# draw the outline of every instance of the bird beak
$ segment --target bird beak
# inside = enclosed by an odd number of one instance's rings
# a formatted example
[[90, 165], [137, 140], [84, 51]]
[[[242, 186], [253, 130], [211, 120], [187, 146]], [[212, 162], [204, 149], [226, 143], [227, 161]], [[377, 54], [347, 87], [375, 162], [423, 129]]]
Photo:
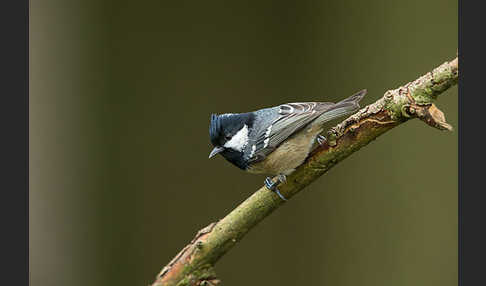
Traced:
[[209, 158], [211, 158], [224, 150], [224, 148], [222, 147], [215, 147], [211, 152], [209, 156]]

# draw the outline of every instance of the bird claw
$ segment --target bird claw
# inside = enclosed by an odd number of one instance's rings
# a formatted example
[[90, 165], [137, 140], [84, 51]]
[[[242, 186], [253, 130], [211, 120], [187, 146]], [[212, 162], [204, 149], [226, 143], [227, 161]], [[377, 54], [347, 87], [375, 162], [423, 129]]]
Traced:
[[281, 183], [285, 183], [286, 181], [286, 176], [284, 175], [278, 175], [278, 180], [277, 182], [273, 182], [271, 178], [269, 177], [266, 178], [264, 182], [267, 189], [276, 193], [282, 200], [287, 201], [287, 200], [280, 192], [277, 188], [277, 186]]
[[273, 182], [272, 181], [270, 177], [267, 177], [264, 182], [265, 182], [265, 185], [269, 190], [274, 191], [274, 188], [275, 190], [277, 184]]
[[323, 135], [319, 135], [318, 134], [317, 139], [318, 144], [322, 146], [323, 145], [327, 142], [327, 141], [326, 137], [322, 136]]

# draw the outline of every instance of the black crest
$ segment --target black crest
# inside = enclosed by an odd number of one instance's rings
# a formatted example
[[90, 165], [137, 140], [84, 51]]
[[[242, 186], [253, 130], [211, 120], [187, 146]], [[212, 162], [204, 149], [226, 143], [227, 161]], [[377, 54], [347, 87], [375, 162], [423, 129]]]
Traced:
[[250, 113], [242, 113], [240, 114], [225, 114], [219, 115], [215, 114], [211, 114], [211, 117], [209, 131], [210, 139], [213, 146], [223, 146], [226, 141], [230, 140], [232, 136], [238, 132], [246, 124], [250, 129], [253, 122], [253, 115]]
[[221, 120], [219, 120], [219, 118], [217, 114], [211, 114], [210, 124], [209, 131], [211, 143], [215, 146], [217, 146], [219, 145], [218, 140], [219, 142], [219, 136], [221, 128]]

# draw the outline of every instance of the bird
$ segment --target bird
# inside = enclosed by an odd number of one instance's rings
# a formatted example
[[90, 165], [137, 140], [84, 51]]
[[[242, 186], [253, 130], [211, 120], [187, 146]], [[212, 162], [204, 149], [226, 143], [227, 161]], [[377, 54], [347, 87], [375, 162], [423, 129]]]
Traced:
[[264, 182], [267, 189], [274, 192], [283, 200], [287, 200], [277, 188], [279, 184], [286, 182], [286, 177], [305, 161], [315, 142], [321, 145], [327, 140], [321, 134], [323, 130], [323, 124], [339, 117], [353, 113], [360, 108], [359, 102], [368, 91], [364, 89], [337, 103], [329, 102], [298, 102], [282, 104], [277, 106], [244, 113], [237, 113], [211, 114], [209, 130], [210, 140], [214, 148], [209, 155], [209, 159], [219, 154], [228, 161], [239, 168], [253, 174], [264, 174], [277, 177], [275, 183], [271, 177], [266, 177]]

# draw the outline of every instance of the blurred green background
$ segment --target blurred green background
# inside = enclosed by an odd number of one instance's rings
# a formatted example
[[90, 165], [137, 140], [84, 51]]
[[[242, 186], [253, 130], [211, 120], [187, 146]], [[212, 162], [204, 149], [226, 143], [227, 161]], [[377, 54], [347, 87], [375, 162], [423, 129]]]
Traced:
[[[262, 185], [264, 177], [244, 173], [221, 158], [206, 159], [211, 149], [208, 133], [210, 113], [243, 112], [293, 101], [332, 101], [342, 99], [363, 88], [369, 89], [363, 104], [373, 103], [386, 91], [414, 79], [456, 55], [458, 33], [457, 2], [446, 0], [379, 1], [158, 1], [32, 0], [30, 12], [30, 259], [31, 285], [148, 285], [158, 272], [201, 228], [222, 217]], [[215, 266], [224, 285], [457, 285], [457, 132], [440, 132], [414, 119], [387, 133], [338, 165], [256, 227]], [[453, 126], [457, 128], [457, 86], [441, 96], [437, 103]]]

